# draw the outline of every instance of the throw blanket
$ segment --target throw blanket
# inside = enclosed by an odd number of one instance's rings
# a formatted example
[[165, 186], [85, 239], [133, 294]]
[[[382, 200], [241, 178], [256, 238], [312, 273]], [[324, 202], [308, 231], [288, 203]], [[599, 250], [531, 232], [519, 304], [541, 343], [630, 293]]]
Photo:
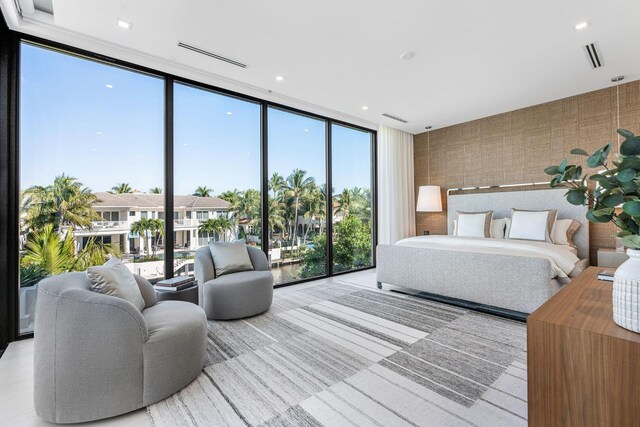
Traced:
[[569, 276], [579, 259], [575, 254], [571, 252], [570, 247], [546, 242], [518, 240], [451, 236], [418, 236], [400, 240], [395, 244], [403, 246], [454, 251], [469, 252], [541, 258], [549, 259], [552, 269], [552, 278], [556, 278], [560, 283], [566, 283], [570, 280]]

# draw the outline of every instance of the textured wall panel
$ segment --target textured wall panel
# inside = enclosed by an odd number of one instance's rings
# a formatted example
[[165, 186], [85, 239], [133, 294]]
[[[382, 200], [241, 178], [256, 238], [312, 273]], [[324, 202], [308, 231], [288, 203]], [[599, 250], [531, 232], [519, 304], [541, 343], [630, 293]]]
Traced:
[[[416, 196], [418, 187], [429, 183], [442, 186], [443, 192], [443, 201], [446, 205], [446, 189], [459, 187], [524, 183], [549, 180], [542, 169], [567, 157], [570, 162], [585, 161], [582, 157], [569, 155], [569, 151], [576, 146], [591, 152], [609, 142], [614, 142], [613, 152], [617, 151], [617, 115], [616, 88], [612, 87], [576, 96], [431, 131], [427, 145], [427, 132], [415, 136], [415, 174]], [[619, 86], [620, 126], [640, 135], [640, 80]], [[608, 224], [590, 224], [591, 263], [595, 265], [597, 248], [615, 247], [614, 227]], [[447, 234], [447, 213], [416, 213], [417, 235], [426, 230], [436, 234]]]

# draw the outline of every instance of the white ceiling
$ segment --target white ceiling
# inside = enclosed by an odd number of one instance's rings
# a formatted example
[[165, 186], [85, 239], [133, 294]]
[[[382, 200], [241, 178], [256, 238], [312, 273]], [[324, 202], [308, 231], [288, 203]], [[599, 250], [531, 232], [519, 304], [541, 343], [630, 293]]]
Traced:
[[[370, 127], [381, 123], [419, 134], [427, 124], [438, 128], [610, 86], [610, 77], [625, 74], [626, 81], [640, 79], [640, 2], [636, 0], [484, 0], [414, 1], [330, 0], [181, 0], [53, 0], [53, 16], [40, 12], [19, 17], [13, 0], [0, 0], [6, 18], [11, 28], [202, 81]], [[247, 63], [249, 68], [241, 69], [177, 47], [178, 40]], [[605, 66], [591, 70], [583, 45], [596, 41]], [[133, 23], [131, 32], [116, 26], [117, 17]], [[407, 125], [380, 116], [384, 112], [407, 119]], [[573, 26], [584, 20], [590, 24], [586, 30], [576, 31]], [[399, 58], [407, 50], [416, 54], [409, 62]], [[287, 76], [281, 84], [274, 79], [276, 75]]]

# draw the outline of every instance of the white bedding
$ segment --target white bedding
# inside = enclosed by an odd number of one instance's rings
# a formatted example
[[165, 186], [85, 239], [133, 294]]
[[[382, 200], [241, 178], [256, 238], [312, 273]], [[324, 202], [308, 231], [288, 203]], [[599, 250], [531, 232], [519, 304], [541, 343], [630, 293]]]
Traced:
[[566, 283], [570, 280], [569, 275], [580, 260], [567, 246], [556, 245], [548, 242], [468, 237], [437, 235], [439, 236], [420, 236], [408, 238], [398, 241], [396, 245], [412, 247], [467, 252], [510, 255], [539, 258], [545, 258], [549, 260], [552, 268], [551, 277], [557, 279], [562, 283]]

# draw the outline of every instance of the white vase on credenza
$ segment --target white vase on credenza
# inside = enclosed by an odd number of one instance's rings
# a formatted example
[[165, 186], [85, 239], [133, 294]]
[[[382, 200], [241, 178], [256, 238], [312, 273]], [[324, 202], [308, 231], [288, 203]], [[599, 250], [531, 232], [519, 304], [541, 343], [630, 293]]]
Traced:
[[627, 252], [629, 259], [619, 266], [614, 275], [613, 292], [613, 318], [615, 323], [624, 328], [636, 332], [640, 332], [640, 250], [632, 249], [628, 249]]

